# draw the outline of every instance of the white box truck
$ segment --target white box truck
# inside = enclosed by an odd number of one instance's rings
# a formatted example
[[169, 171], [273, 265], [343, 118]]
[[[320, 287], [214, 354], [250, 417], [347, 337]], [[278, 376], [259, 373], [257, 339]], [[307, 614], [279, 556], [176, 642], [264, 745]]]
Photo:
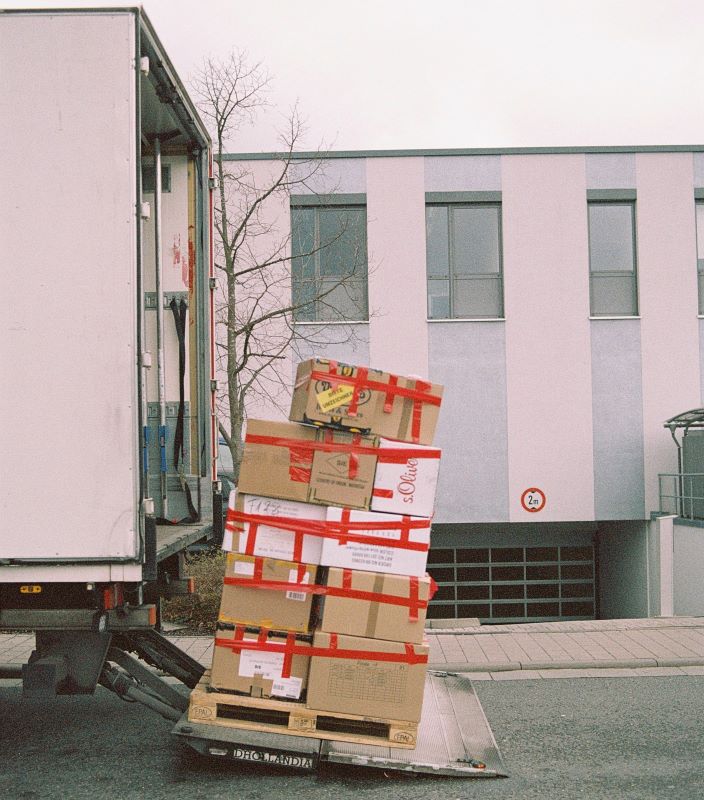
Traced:
[[159, 589], [183, 589], [182, 554], [185, 547], [213, 536], [213, 509], [217, 539], [222, 505], [217, 495], [213, 405], [211, 209], [211, 148], [208, 133], [141, 8], [106, 10], [0, 11], [0, 237], [3, 252], [0, 295], [4, 306], [1, 352], [0, 433], [0, 631], [36, 630], [36, 651], [22, 670], [25, 692], [86, 693], [109, 680], [106, 655], [124, 662], [129, 649], [151, 659], [176, 661], [191, 684], [203, 669], [171, 648], [154, 630]]
[[222, 541], [222, 500], [217, 479], [214, 397], [211, 160], [209, 135], [141, 8], [0, 12], [0, 217], [2, 317], [0, 415], [0, 634], [24, 629], [36, 632], [36, 648], [25, 665], [0, 664], [0, 678], [21, 679], [26, 696], [92, 693], [98, 683], [177, 721], [172, 735], [201, 753], [222, 758], [309, 769], [323, 761], [460, 776], [501, 774], [503, 769], [483, 712], [467, 678], [445, 673], [430, 673], [417, 747], [412, 751], [190, 722], [185, 714], [189, 698], [149, 667], [156, 667], [194, 688], [205, 669], [158, 633], [155, 614], [160, 591], [179, 591], [185, 582], [180, 572], [183, 548], [203, 540]]

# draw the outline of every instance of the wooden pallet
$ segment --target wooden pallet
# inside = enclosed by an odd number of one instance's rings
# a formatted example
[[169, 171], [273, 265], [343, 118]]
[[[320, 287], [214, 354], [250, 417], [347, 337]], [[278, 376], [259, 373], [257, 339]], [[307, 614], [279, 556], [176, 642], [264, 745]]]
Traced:
[[399, 748], [414, 749], [417, 742], [418, 724], [412, 722], [369, 717], [308, 709], [304, 704], [228, 693], [211, 689], [209, 685], [210, 675], [207, 671], [198, 685], [191, 693], [188, 714], [188, 721], [263, 732], [290, 734], [307, 737]]

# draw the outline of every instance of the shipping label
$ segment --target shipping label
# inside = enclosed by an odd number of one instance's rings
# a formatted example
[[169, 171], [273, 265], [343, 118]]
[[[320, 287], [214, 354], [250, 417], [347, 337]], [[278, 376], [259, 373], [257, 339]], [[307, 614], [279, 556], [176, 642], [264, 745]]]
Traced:
[[302, 679], [297, 677], [291, 677], [289, 678], [278, 678], [273, 681], [271, 692], [271, 696], [277, 696], [296, 700], [300, 698], [302, 689]]
[[280, 679], [282, 674], [284, 663], [284, 654], [276, 652], [268, 653], [269, 652], [248, 651], [243, 649], [240, 654], [239, 665], [239, 675], [242, 677], [253, 677], [256, 675], [260, 675], [265, 679], [273, 680]]
[[354, 387], [347, 384], [339, 384], [321, 392], [317, 393], [316, 398], [318, 406], [322, 412], [327, 413], [349, 403], [353, 397], [354, 391]]

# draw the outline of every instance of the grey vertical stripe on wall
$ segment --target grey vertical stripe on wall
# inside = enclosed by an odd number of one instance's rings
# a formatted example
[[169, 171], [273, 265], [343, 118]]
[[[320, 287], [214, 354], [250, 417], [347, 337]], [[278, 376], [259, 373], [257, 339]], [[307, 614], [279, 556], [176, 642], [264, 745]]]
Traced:
[[508, 479], [508, 450], [505, 328], [501, 322], [429, 323], [429, 378], [444, 385], [445, 389], [435, 442], [442, 450], [439, 485], [436, 500], [435, 521], [439, 523], [467, 522], [506, 522], [509, 518]]
[[[704, 319], [699, 319], [699, 341], [700, 363], [700, 402], [704, 407]], [[682, 413], [680, 412], [672, 412], [675, 413]], [[684, 411], [688, 409], [681, 409]]]
[[607, 154], [586, 154], [586, 173], [587, 189], [632, 189], [636, 187], [636, 161], [634, 153], [611, 153]]
[[366, 159], [361, 158], [341, 159], [322, 159], [318, 161], [306, 161], [302, 163], [293, 163], [291, 169], [293, 178], [304, 181], [294, 187], [293, 194], [366, 194]]
[[425, 192], [478, 191], [501, 191], [501, 156], [442, 156], [442, 157], [425, 157]]
[[646, 515], [644, 489], [643, 403], [640, 325], [640, 320], [592, 320], [591, 325], [592, 388], [595, 516], [599, 520], [645, 519]]
[[694, 186], [697, 188], [704, 188], [704, 153], [693, 153], [694, 173]]
[[297, 363], [314, 357], [334, 359], [343, 363], [365, 365], [369, 364], [369, 324], [359, 324], [347, 325], [297, 325], [298, 336], [293, 339], [294, 352], [293, 363], [292, 386], [295, 379]]

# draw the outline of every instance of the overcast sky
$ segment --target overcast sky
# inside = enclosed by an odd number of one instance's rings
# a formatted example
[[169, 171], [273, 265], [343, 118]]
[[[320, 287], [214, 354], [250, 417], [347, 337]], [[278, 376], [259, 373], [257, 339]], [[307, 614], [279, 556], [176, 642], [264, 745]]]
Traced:
[[[252, 129], [243, 131], [233, 150], [243, 152], [277, 149], [276, 129], [296, 101], [309, 125], [308, 148], [323, 142], [334, 150], [539, 146], [704, 144], [704, 2], [700, 0], [375, 0], [201, 0], [144, 0], [143, 5], [184, 82], [206, 56], [224, 57], [233, 49], [245, 50], [252, 62], [263, 61], [274, 79], [269, 96], [272, 111]], [[27, 0], [2, 4], [7, 7], [52, 5]], [[75, 5], [117, 4], [92, 2]]]

